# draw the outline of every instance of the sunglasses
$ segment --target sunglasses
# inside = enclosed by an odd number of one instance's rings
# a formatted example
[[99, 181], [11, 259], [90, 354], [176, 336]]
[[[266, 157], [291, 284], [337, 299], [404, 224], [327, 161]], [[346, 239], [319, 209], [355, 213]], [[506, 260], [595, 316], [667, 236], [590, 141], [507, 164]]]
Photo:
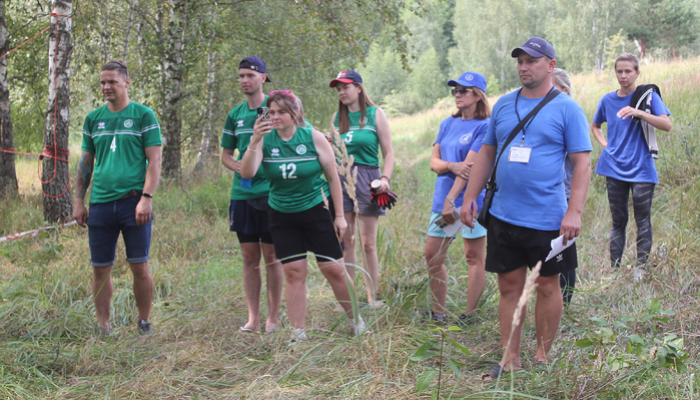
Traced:
[[463, 95], [467, 93], [468, 92], [473, 92], [473, 89], [469, 88], [462, 87], [460, 88], [455, 88], [451, 90], [451, 92], [452, 96], [456, 96], [457, 93], [459, 93]]
[[271, 97], [278, 94], [282, 95], [289, 96], [293, 99], [295, 98], [291, 90], [273, 90], [268, 93], [268, 95], [271, 96]]

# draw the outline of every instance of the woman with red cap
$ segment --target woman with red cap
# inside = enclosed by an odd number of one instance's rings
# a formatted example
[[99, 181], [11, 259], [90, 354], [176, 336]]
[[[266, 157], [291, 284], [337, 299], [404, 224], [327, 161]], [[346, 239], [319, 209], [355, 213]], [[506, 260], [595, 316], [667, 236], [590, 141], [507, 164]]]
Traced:
[[[357, 263], [355, 250], [356, 236], [355, 220], [358, 218], [363, 249], [363, 266], [369, 305], [377, 309], [384, 304], [376, 301], [379, 272], [377, 244], [378, 217], [386, 215], [386, 209], [371, 202], [372, 190], [376, 194], [383, 194], [389, 191], [394, 164], [394, 157], [388, 120], [383, 110], [372, 103], [363, 85], [361, 75], [355, 71], [348, 70], [339, 72], [337, 77], [330, 82], [330, 86], [337, 89], [339, 101], [339, 108], [332, 118], [331, 123], [338, 132], [346, 147], [349, 155], [354, 157], [353, 170], [357, 170], [357, 178], [355, 184], [355, 198], [358, 210], [344, 185], [343, 190], [343, 207], [348, 225], [344, 238], [345, 243], [344, 256], [349, 275], [354, 278], [354, 270]], [[383, 169], [379, 165], [379, 151], [380, 147], [384, 161]], [[370, 189], [370, 183], [377, 180], [381, 183], [376, 189]]]

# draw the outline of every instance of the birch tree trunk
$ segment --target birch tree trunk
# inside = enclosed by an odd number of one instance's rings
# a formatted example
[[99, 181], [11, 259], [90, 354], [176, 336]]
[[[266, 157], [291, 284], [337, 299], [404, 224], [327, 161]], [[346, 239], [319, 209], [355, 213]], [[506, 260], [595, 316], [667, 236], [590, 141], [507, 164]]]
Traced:
[[207, 63], [208, 67], [207, 74], [207, 94], [206, 123], [202, 135], [202, 139], [200, 145], [200, 150], [198, 154], [196, 164], [194, 170], [195, 174], [201, 173], [207, 165], [210, 159], [216, 159], [219, 153], [218, 144], [219, 135], [214, 131], [214, 113], [216, 109], [216, 52], [212, 50], [207, 55]]
[[183, 57], [184, 45], [183, 40], [186, 23], [186, 0], [170, 0], [168, 10], [168, 22], [164, 29], [165, 42], [161, 59], [161, 67], [164, 93], [161, 114], [163, 130], [163, 153], [162, 170], [163, 176], [171, 178], [179, 178], [181, 169], [181, 128], [182, 122], [180, 101], [183, 96], [182, 88], [183, 78]]
[[[0, 59], [0, 148], [7, 150], [12, 150], [13, 146], [12, 125], [10, 111], [10, 106], [9, 89], [7, 79], [7, 58]], [[18, 184], [16, 175], [14, 154], [10, 153], [0, 152], [0, 197], [9, 197], [18, 194]], [[5, 0], [0, 0], [0, 54], [6, 54], [9, 49], [9, 41], [5, 15]]]
[[[51, 26], [49, 38], [49, 95], [47, 112], [45, 121], [44, 146], [55, 146], [59, 151], [59, 158], [67, 159], [68, 155], [61, 155], [61, 149], [68, 149], [69, 140], [70, 104], [70, 63], [73, 46], [71, 40], [71, 20], [68, 16], [72, 14], [72, 0], [53, 0], [52, 6], [53, 12], [60, 15], [51, 17]], [[47, 184], [42, 184], [43, 192], [44, 219], [49, 222], [70, 221], [73, 207], [71, 191], [69, 186], [69, 163], [44, 156], [42, 179]], [[56, 27], [59, 32], [56, 37]]]
[[[194, 170], [195, 175], [200, 174], [206, 167], [209, 160], [217, 157], [219, 152], [218, 147], [218, 136], [214, 130], [214, 115], [216, 108], [216, 97], [217, 92], [216, 79], [216, 51], [212, 47], [214, 35], [213, 33], [208, 41], [208, 45], [209, 51], [207, 55], [207, 78], [206, 121], [204, 129], [202, 133], [202, 139], [200, 144], [200, 148]], [[214, 6], [211, 11], [212, 19], [212, 26], [216, 25], [216, 9]]]

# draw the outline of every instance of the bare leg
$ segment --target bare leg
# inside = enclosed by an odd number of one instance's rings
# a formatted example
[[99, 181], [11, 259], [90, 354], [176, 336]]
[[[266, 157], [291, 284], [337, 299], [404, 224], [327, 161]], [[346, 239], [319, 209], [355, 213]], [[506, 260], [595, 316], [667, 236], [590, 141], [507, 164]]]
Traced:
[[285, 296], [287, 309], [290, 320], [291, 327], [297, 329], [305, 329], [305, 318], [307, 302], [306, 287], [305, 283], [308, 272], [307, 260], [303, 259], [283, 264], [284, 273], [286, 281]]
[[111, 300], [113, 292], [113, 288], [111, 278], [111, 272], [113, 265], [105, 267], [93, 267], [93, 281], [92, 283], [93, 299], [99, 324], [102, 329], [109, 331], [110, 327], [110, 312]]
[[349, 276], [354, 280], [357, 263], [355, 248], [356, 238], [355, 212], [345, 212], [345, 218], [348, 225], [344, 237], [344, 259], [346, 263], [345, 266]]
[[447, 289], [447, 273], [444, 263], [448, 249], [452, 241], [452, 238], [440, 238], [428, 236], [426, 241], [425, 256], [429, 271], [430, 281], [430, 289], [433, 297], [432, 308], [433, 313], [444, 314], [445, 312]]
[[557, 333], [562, 313], [563, 304], [563, 300], [559, 283], [559, 274], [546, 277], [540, 276], [537, 280], [537, 296], [535, 310], [537, 341], [537, 348], [536, 353], [537, 361], [548, 361], [547, 357]]
[[475, 310], [477, 306], [485, 285], [486, 276], [485, 271], [485, 251], [486, 237], [480, 237], [482, 238], [470, 239], [464, 239], [465, 252], [469, 270], [469, 274], [466, 315]]
[[[354, 318], [351, 302], [350, 291], [354, 291], [355, 287], [352, 279], [346, 273], [345, 268], [343, 268], [344, 262], [343, 258], [335, 261], [323, 262], [317, 262], [320, 270], [331, 286], [336, 298], [345, 311], [349, 318]], [[287, 284], [289, 288], [289, 282]]]
[[281, 262], [275, 256], [273, 244], [267, 244], [261, 243], [262, 250], [265, 258], [266, 264], [267, 294], [269, 310], [265, 328], [266, 332], [277, 327], [279, 311], [284, 283], [284, 271]]
[[359, 215], [359, 219], [361, 235], [361, 239], [364, 253], [363, 263], [363, 267], [367, 273], [364, 275], [365, 283], [368, 299], [368, 303], [372, 304], [376, 299], [379, 276], [379, 266], [376, 241], [377, 242], [378, 216]]
[[[517, 270], [505, 273], [498, 274], [498, 283], [500, 295], [499, 310], [500, 329], [502, 338], [502, 344], [504, 351], [503, 357], [500, 364], [506, 372], [512, 369], [517, 370], [522, 367], [520, 356], [520, 346], [522, 329], [526, 314], [526, 306], [523, 307], [520, 320], [517, 326], [513, 326], [513, 317], [520, 297], [523, 291], [527, 273], [527, 267], [523, 266]], [[510, 346], [507, 345], [510, 337]]]
[[240, 243], [243, 261], [243, 280], [248, 310], [248, 320], [244, 327], [259, 331], [260, 323], [259, 313], [260, 303], [260, 299], [262, 283], [261, 268], [260, 269], [261, 252], [260, 243], [248, 242], [248, 243]]
[[138, 320], [148, 320], [150, 315], [154, 293], [154, 285], [150, 270], [148, 261], [141, 263], [129, 264], [131, 270], [133, 275], [133, 289], [136, 303], [138, 310], [139, 316]]

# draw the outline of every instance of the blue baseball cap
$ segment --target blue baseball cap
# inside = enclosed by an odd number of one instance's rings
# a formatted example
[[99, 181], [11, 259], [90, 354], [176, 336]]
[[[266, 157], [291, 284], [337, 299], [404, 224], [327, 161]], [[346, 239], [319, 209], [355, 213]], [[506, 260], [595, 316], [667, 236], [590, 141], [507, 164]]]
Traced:
[[343, 83], [347, 84], [352, 83], [357, 83], [362, 84], [363, 82], [360, 74], [355, 71], [351, 70], [344, 70], [339, 73], [335, 79], [330, 82], [330, 87], [335, 87], [339, 83]]
[[486, 92], [487, 82], [486, 78], [482, 74], [471, 72], [466, 72], [457, 79], [455, 80], [449, 80], [447, 84], [449, 86], [455, 86], [458, 84], [464, 87], [478, 87], [481, 91]]
[[537, 37], [532, 37], [526, 41], [523, 45], [515, 49], [511, 52], [511, 56], [516, 59], [522, 50], [533, 57], [538, 58], [546, 56], [552, 59], [556, 59], [555, 51], [553, 46], [547, 41], [541, 38]]
[[239, 69], [250, 69], [266, 75], [266, 78], [265, 82], [272, 82], [271, 78], [267, 75], [265, 62], [260, 58], [256, 56], [252, 56], [246, 57], [239, 63]]

